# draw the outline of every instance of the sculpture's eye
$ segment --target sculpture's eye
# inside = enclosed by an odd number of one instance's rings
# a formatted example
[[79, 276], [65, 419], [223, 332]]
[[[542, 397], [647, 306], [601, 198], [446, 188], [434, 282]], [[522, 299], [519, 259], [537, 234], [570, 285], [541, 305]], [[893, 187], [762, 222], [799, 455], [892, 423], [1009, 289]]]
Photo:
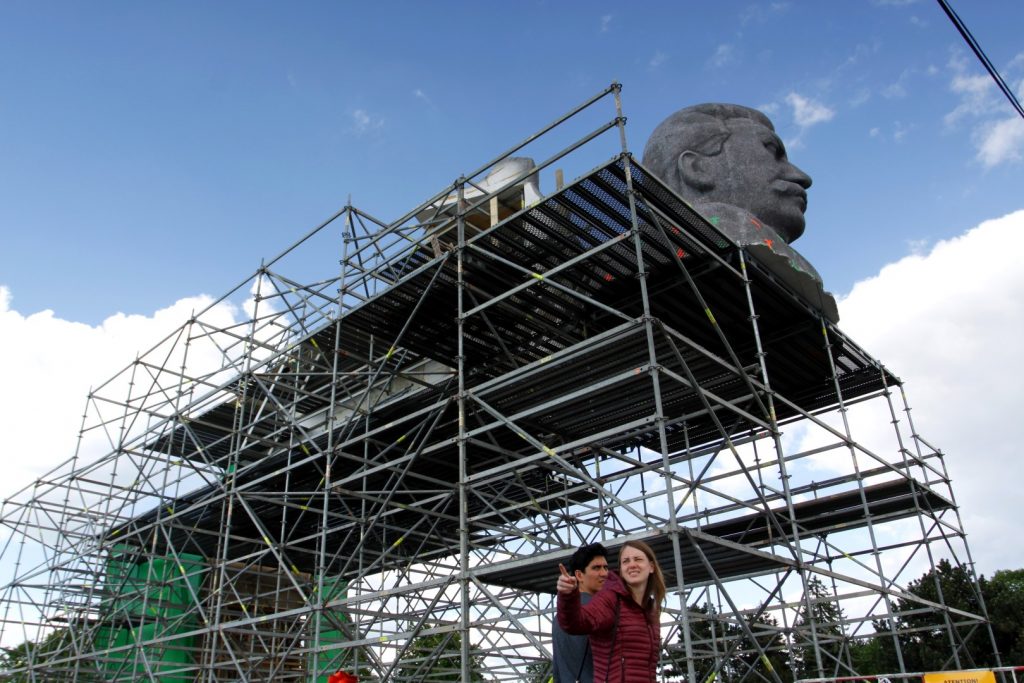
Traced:
[[785, 155], [784, 149], [781, 144], [773, 140], [765, 142], [765, 148], [777, 159], [782, 159]]

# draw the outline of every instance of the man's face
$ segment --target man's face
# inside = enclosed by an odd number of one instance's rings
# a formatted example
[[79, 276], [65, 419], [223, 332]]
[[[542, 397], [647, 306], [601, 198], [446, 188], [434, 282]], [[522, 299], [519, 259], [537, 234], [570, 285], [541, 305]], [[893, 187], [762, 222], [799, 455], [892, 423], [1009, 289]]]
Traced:
[[594, 594], [598, 592], [607, 578], [609, 567], [605, 557], [601, 556], [596, 556], [590, 562], [584, 570], [576, 570], [575, 574], [580, 586], [580, 590], [590, 594]]
[[719, 155], [705, 158], [714, 177], [714, 188], [704, 196], [705, 200], [729, 204], [746, 209], [761, 221], [775, 229], [778, 234], [788, 242], [794, 241], [804, 232], [807, 201], [806, 191], [812, 183], [811, 178], [794, 165], [789, 162], [782, 142], [772, 130], [756, 122], [745, 119], [733, 119], [728, 122], [731, 133]]

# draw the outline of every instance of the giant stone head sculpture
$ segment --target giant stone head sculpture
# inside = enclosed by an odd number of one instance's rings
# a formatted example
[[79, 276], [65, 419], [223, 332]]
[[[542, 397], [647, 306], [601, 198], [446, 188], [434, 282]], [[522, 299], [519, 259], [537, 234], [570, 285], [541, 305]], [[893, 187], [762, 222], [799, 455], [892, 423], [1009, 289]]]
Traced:
[[747, 209], [762, 222], [770, 226], [788, 243], [795, 241], [805, 230], [804, 214], [811, 178], [789, 161], [783, 143], [776, 134], [772, 123], [763, 113], [743, 106], [727, 104], [701, 104], [677, 111], [660, 124], [651, 135], [644, 150], [643, 163], [687, 199], [699, 203], [721, 203]]
[[[815, 288], [822, 295], [821, 278], [811, 264], [789, 245], [804, 233], [807, 190], [812, 184], [811, 178], [788, 160], [785, 148], [768, 117], [756, 110], [735, 104], [708, 103], [687, 107], [669, 116], [654, 130], [645, 146], [642, 163], [737, 244], [754, 248], [769, 261], [786, 263], [790, 282], [805, 292]], [[834, 311], [834, 303], [829, 295], [829, 310]]]

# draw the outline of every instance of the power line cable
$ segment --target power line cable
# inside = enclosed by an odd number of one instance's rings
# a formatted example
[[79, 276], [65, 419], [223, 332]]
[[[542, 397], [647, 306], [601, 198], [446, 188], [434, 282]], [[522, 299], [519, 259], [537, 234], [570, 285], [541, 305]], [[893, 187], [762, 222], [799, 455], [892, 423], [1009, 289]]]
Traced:
[[985, 67], [999, 88], [1010, 102], [1012, 107], [1024, 119], [1024, 109], [1013, 92], [1007, 85], [973, 36], [956, 13], [949, 5], [946, 0], [937, 0], [948, 17]]

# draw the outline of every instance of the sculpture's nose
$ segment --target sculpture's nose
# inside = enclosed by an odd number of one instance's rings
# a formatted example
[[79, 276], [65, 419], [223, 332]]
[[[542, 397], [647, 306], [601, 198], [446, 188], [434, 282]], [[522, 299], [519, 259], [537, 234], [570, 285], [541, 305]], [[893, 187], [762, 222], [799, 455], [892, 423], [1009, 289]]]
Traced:
[[813, 181], [810, 176], [803, 172], [800, 168], [789, 162], [787, 162], [788, 167], [785, 174], [786, 179], [799, 185], [806, 190], [811, 186]]

